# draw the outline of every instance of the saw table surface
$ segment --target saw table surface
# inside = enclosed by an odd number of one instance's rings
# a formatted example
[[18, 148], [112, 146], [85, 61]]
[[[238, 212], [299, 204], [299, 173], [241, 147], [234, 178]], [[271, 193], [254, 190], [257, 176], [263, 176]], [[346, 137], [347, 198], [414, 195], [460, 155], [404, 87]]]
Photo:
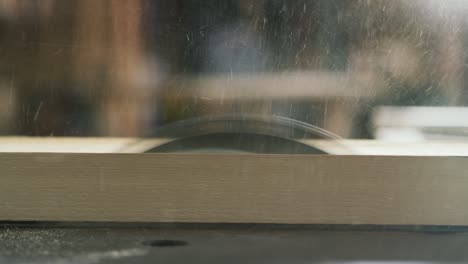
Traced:
[[468, 241], [468, 233], [460, 232], [428, 232], [421, 230], [386, 231], [377, 229], [369, 230], [326, 229], [303, 227], [280, 227], [272, 228], [255, 225], [247, 226], [237, 227], [195, 227], [123, 228], [110, 228], [106, 227], [92, 228], [21, 228], [7, 227], [0, 230], [0, 263], [49, 263], [56, 264], [81, 263], [85, 264], [110, 263], [201, 263], [205, 264], [214, 263], [352, 263], [461, 263], [468, 261], [468, 252], [466, 248]]

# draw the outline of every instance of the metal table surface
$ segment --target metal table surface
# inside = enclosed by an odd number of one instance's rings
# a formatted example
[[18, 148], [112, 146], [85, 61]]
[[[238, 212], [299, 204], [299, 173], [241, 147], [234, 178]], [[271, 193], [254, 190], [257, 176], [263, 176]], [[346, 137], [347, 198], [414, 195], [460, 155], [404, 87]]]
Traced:
[[223, 225], [184, 226], [167, 224], [160, 226], [143, 225], [139, 226], [62, 226], [15, 226], [7, 225], [0, 228], [0, 263], [82, 263], [86, 264], [103, 263], [282, 263], [389, 263], [429, 263], [459, 263], [468, 261], [468, 234], [465, 229], [455, 232], [451, 229], [440, 232], [428, 232], [424, 229], [404, 228], [400, 230], [392, 228], [339, 228], [331, 227], [243, 225], [239, 226]]

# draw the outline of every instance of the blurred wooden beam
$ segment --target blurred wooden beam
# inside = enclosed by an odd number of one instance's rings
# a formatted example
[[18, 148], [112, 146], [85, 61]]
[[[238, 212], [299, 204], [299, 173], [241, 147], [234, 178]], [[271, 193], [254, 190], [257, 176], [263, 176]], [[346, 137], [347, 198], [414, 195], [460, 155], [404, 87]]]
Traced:
[[167, 94], [178, 97], [194, 97], [209, 100], [219, 100], [260, 99], [264, 100], [293, 98], [308, 99], [349, 98], [372, 98], [376, 93], [374, 88], [375, 81], [374, 76], [370, 73], [340, 73], [324, 71], [300, 71], [296, 72], [272, 73], [237, 74], [233, 75], [211, 75], [188, 78], [180, 78], [167, 84]]

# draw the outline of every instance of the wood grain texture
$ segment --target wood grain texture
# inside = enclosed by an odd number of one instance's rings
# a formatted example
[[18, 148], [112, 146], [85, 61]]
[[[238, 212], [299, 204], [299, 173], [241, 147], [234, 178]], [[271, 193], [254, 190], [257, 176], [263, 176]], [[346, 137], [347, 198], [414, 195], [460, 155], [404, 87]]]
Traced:
[[0, 220], [102, 221], [167, 222], [333, 224], [395, 224], [468, 225], [468, 164], [466, 158], [450, 157], [332, 156], [308, 155], [262, 155], [114, 154], [4, 153], [0, 155]]

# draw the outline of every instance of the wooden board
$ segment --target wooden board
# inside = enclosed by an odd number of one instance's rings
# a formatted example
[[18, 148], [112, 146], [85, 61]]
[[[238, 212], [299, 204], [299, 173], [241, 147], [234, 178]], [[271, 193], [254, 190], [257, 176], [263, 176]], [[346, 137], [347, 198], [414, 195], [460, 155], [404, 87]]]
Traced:
[[49, 153], [2, 153], [0, 157], [0, 220], [86, 221], [175, 222], [320, 224], [468, 225], [468, 163], [466, 158], [452, 157], [331, 156], [309, 155], [252, 155], [130, 154], [71, 154]]
[[[0, 153], [23, 152], [58, 153], [142, 153], [168, 141], [167, 139], [149, 138], [142, 138], [76, 137], [27, 137], [12, 136], [8, 137], [0, 137]], [[408, 156], [468, 156], [468, 142], [464, 141], [419, 141], [413, 142], [399, 141], [395, 142], [391, 141], [371, 140], [351, 140], [347, 139], [339, 140], [317, 140], [300, 140], [302, 143], [310, 145], [323, 151], [330, 154], [341, 155], [385, 155]]]

